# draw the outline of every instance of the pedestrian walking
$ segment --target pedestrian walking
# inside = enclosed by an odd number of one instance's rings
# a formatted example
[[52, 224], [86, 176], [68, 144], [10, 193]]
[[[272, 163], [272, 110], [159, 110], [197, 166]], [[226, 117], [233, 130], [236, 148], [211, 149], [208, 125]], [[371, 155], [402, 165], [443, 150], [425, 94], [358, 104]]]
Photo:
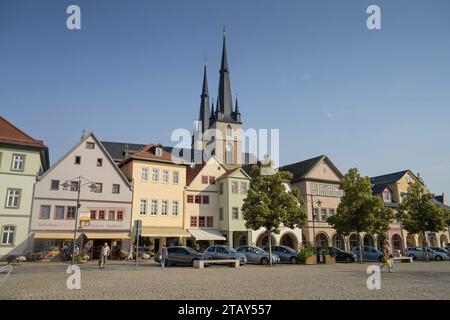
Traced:
[[111, 252], [110, 248], [107, 243], [104, 243], [104, 245], [101, 250], [100, 255], [100, 269], [105, 269], [105, 266], [107, 258], [109, 257]]
[[392, 258], [393, 258], [391, 249], [388, 240], [384, 240], [383, 245], [383, 263], [380, 268], [381, 269], [386, 266], [389, 273], [393, 271], [393, 262]]
[[165, 265], [168, 258], [168, 251], [167, 247], [162, 247], [160, 250], [160, 258], [161, 268], [164, 270]]
[[126, 259], [127, 260], [133, 260], [133, 244], [130, 244], [129, 253]]

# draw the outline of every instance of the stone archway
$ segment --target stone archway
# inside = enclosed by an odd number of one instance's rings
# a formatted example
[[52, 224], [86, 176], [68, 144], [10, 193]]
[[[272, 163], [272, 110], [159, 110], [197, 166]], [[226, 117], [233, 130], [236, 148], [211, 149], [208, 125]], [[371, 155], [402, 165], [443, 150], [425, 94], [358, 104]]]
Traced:
[[296, 236], [289, 232], [288, 232], [284, 234], [283, 234], [280, 239], [280, 245], [286, 246], [291, 248], [295, 250], [297, 250], [299, 245]]
[[235, 232], [233, 236], [234, 239], [233, 240], [234, 247], [238, 247], [243, 246], [248, 244], [248, 239], [247, 232]]
[[316, 235], [315, 241], [316, 247], [325, 248], [330, 246], [330, 242], [328, 236], [324, 233], [320, 233]]
[[369, 234], [366, 234], [364, 237], [363, 241], [364, 245], [364, 246], [368, 246], [375, 247], [375, 240], [373, 236]]
[[386, 235], [380, 234], [382, 235], [378, 235], [377, 241], [377, 245], [379, 250], [382, 250], [384, 243], [385, 239], [386, 241], [387, 239]]
[[[257, 240], [256, 243], [257, 246], [260, 247], [268, 246], [268, 235], [265, 233], [264, 233], [260, 235]], [[277, 245], [275, 237], [272, 234], [271, 237], [272, 246]]]
[[349, 249], [351, 252], [352, 248], [359, 246], [357, 245], [359, 245], [358, 236], [357, 234], [352, 234], [351, 236], [350, 234], [349, 241], [349, 247], [350, 245]]
[[420, 247], [424, 246], [424, 244], [425, 240], [423, 235], [421, 233], [418, 238], [418, 246]]
[[407, 247], [416, 247], [417, 245], [417, 243], [414, 235], [410, 234], [408, 234], [406, 239]]
[[403, 242], [401, 236], [398, 234], [393, 234], [391, 242], [393, 251], [394, 250], [398, 250], [403, 251]]
[[343, 236], [338, 234], [334, 234], [332, 238], [332, 245], [335, 247], [345, 251], [345, 241]]
[[446, 235], [444, 234], [440, 236], [440, 243], [441, 247], [446, 248], [447, 248], [448, 243], [448, 239]]

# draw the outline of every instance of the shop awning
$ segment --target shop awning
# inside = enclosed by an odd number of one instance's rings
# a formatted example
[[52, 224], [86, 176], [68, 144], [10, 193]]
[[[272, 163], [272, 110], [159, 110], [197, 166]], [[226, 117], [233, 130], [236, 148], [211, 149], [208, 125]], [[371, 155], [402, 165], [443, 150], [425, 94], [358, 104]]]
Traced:
[[212, 229], [188, 229], [189, 233], [197, 240], [226, 240], [226, 239], [218, 230]]
[[181, 228], [156, 227], [142, 227], [142, 234], [140, 234], [144, 237], [190, 237], [190, 235], [185, 229]]
[[[57, 239], [68, 240], [73, 239], [74, 235], [74, 233], [72, 232], [35, 232], [33, 237], [35, 238], [33, 239]], [[80, 235], [78, 232], [76, 235], [77, 239]]]
[[128, 233], [126, 232], [108, 232], [110, 233], [104, 232], [85, 232], [84, 235], [89, 239], [129, 239], [130, 237]]

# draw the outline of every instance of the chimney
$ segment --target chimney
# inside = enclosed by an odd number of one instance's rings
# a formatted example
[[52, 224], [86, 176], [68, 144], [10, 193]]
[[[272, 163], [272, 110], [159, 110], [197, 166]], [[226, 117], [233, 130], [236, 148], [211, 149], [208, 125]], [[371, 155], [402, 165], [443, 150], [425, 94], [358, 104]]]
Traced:
[[82, 134], [80, 140], [81, 141], [85, 138], [87, 134], [87, 130], [85, 129], [83, 129]]

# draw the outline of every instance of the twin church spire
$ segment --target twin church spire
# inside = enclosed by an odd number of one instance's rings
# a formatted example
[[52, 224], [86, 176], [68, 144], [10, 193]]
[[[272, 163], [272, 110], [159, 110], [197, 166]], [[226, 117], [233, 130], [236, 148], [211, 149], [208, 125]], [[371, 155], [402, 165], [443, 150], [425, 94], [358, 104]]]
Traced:
[[241, 123], [241, 116], [238, 105], [237, 98], [233, 109], [231, 89], [230, 75], [227, 56], [225, 31], [224, 29], [223, 40], [222, 57], [221, 61], [220, 74], [216, 106], [214, 109], [214, 101], [210, 106], [206, 65], [206, 60], [204, 67], [203, 82], [200, 107], [199, 120], [202, 124], [202, 132], [205, 132], [215, 121], [234, 123]]

